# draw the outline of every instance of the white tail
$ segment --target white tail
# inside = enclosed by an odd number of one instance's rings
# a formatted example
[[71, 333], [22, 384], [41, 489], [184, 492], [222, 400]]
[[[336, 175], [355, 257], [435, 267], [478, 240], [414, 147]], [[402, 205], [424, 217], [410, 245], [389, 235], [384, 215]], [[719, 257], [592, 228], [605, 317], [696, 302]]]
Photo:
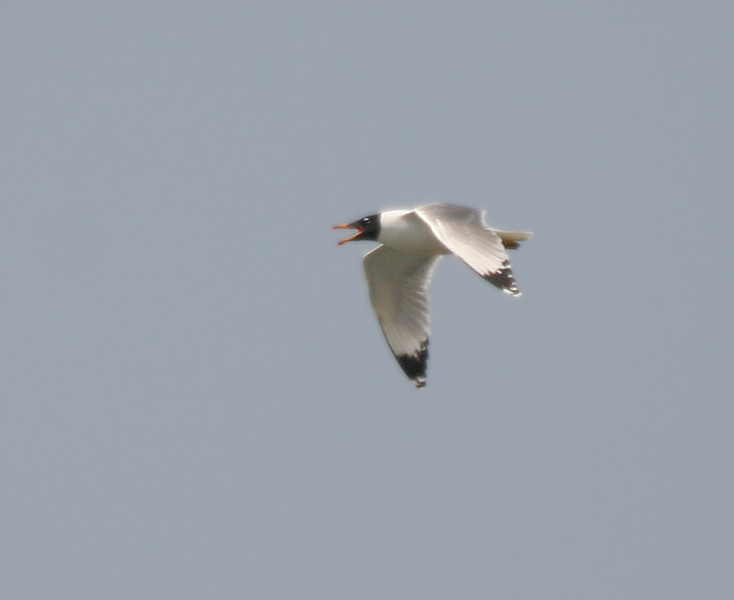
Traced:
[[503, 244], [506, 249], [517, 249], [522, 241], [528, 240], [533, 234], [529, 232], [503, 231], [495, 230], [495, 233], [500, 237]]

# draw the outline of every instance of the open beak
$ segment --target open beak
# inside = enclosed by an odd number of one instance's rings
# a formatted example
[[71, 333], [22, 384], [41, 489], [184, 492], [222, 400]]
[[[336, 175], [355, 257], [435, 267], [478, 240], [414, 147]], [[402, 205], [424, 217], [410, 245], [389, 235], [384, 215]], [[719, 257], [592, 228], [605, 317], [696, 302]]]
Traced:
[[356, 229], [357, 233], [354, 235], [338, 242], [338, 246], [348, 242], [353, 241], [357, 239], [364, 233], [364, 229], [359, 225], [355, 223], [349, 224], [339, 224], [334, 226], [333, 229]]

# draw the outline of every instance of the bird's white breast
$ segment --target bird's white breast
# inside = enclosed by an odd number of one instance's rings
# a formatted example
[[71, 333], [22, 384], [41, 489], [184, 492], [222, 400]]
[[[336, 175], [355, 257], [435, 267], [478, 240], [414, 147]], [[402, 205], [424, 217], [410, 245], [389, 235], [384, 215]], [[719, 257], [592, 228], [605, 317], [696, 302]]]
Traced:
[[435, 236], [429, 226], [411, 210], [393, 210], [382, 213], [378, 241], [386, 246], [421, 254], [446, 254], [450, 252]]

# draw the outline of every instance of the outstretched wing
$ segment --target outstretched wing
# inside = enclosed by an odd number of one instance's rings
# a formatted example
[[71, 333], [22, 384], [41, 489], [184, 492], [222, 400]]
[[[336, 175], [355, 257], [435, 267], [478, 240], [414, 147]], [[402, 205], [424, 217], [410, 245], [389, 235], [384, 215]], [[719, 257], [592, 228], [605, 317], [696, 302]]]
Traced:
[[420, 388], [425, 385], [430, 327], [427, 288], [434, 268], [439, 257], [434, 255], [410, 255], [384, 246], [380, 246], [364, 256], [364, 268], [368, 284], [371, 303], [387, 342], [400, 366], [408, 377]]
[[515, 282], [510, 265], [509, 258], [501, 237], [484, 223], [483, 212], [473, 209], [447, 204], [432, 204], [416, 208], [415, 212], [430, 228], [439, 241], [481, 276], [488, 281], [510, 295], [517, 296], [521, 294]]

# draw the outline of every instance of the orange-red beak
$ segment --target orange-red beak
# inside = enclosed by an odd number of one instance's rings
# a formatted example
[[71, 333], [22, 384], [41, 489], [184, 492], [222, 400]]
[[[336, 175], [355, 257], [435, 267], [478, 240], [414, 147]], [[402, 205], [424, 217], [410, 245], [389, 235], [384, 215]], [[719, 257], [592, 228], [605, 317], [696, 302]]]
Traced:
[[333, 230], [338, 229], [356, 229], [357, 233], [354, 235], [338, 242], [338, 246], [348, 242], [353, 241], [357, 239], [364, 233], [364, 229], [359, 225], [355, 223], [349, 224], [338, 224], [333, 227]]

